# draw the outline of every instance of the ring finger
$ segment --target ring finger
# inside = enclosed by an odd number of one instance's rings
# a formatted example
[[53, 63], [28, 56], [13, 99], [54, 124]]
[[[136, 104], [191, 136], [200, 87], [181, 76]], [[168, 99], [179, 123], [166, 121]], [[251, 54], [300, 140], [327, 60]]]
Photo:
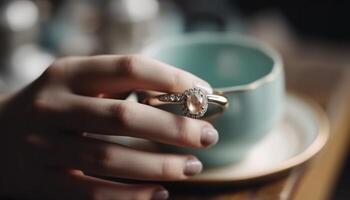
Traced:
[[55, 152], [54, 157], [49, 158], [53, 163], [53, 164], [75, 169], [78, 169], [91, 174], [123, 178], [143, 180], [178, 180], [185, 179], [201, 172], [203, 164], [194, 157], [189, 155], [181, 155], [165, 154], [150, 152], [140, 151], [116, 144], [114, 144], [98, 140], [74, 135], [63, 135], [56, 144], [53, 145], [51, 151]]

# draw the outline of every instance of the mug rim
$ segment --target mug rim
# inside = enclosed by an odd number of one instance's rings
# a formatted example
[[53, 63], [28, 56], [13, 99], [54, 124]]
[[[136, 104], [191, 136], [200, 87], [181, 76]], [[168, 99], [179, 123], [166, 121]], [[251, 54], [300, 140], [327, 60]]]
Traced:
[[241, 35], [225, 33], [216, 33], [198, 32], [196, 33], [186, 33], [182, 35], [170, 37], [171, 38], [162, 39], [159, 41], [151, 43], [147, 45], [141, 49], [140, 53], [144, 55], [151, 56], [155, 55], [155, 52], [159, 52], [165, 46], [177, 46], [183, 44], [195, 44], [204, 41], [209, 44], [211, 43], [224, 42], [240, 46], [259, 50], [261, 52], [272, 59], [273, 63], [272, 69], [268, 73], [257, 79], [251, 82], [246, 84], [224, 87], [214, 88], [214, 91], [222, 92], [224, 93], [245, 92], [258, 89], [260, 87], [275, 80], [281, 74], [283, 70], [283, 66], [282, 59], [279, 53], [266, 43], [251, 37]]

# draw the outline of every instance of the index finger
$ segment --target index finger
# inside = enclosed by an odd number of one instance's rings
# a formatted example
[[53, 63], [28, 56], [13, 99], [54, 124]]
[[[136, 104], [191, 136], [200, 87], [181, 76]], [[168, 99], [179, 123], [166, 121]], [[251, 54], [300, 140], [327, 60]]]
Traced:
[[208, 93], [212, 93], [212, 90], [210, 86], [207, 82], [188, 72], [161, 62], [154, 59], [138, 55], [130, 55], [126, 56], [114, 55], [101, 55], [103, 56], [79, 57], [74, 57], [66, 58], [60, 61], [62, 64], [68, 79], [69, 86], [75, 91], [79, 93], [111, 93], [131, 91], [137, 89], [151, 90], [165, 92], [182, 92], [186, 89], [196, 87], [204, 89]]

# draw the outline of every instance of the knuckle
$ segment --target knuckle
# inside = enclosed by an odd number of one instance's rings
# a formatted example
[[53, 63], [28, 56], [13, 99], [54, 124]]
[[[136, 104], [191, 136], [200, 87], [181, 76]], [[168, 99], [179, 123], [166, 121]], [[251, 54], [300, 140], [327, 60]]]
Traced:
[[44, 73], [45, 78], [46, 77], [53, 78], [62, 76], [64, 72], [64, 68], [66, 67], [67, 58], [60, 58], [52, 63], [47, 69]]
[[188, 124], [187, 120], [183, 119], [184, 120], [178, 120], [175, 124], [175, 129], [178, 142], [183, 145], [189, 145], [193, 144], [191, 135], [188, 130]]
[[117, 61], [117, 71], [120, 76], [127, 77], [131, 77], [136, 76], [136, 64], [140, 58], [136, 55], [127, 55], [129, 56], [124, 56]]
[[35, 98], [33, 103], [33, 107], [36, 113], [44, 115], [46, 115], [53, 112], [54, 111], [54, 107], [51, 102], [46, 96], [47, 95], [40, 94], [42, 95], [39, 95]]
[[107, 170], [111, 169], [111, 163], [113, 158], [112, 153], [112, 152], [109, 148], [105, 148], [105, 149], [93, 152], [91, 158], [90, 163], [91, 161], [92, 166], [97, 170]]
[[36, 94], [35, 94], [31, 103], [32, 109], [31, 107], [32, 111], [36, 114], [39, 114], [39, 116], [45, 116], [58, 117], [58, 115], [64, 113], [67, 107], [65, 104], [59, 103], [63, 101], [64, 95], [63, 95], [58, 92], [56, 93], [52, 91], [41, 91]]
[[130, 119], [129, 119], [131, 115], [131, 106], [128, 106], [128, 103], [119, 103], [111, 106], [111, 111], [113, 115], [114, 115], [117, 120], [119, 127], [124, 128], [128, 128], [130, 124]]
[[69, 66], [71, 65], [72, 61], [76, 60], [77, 58], [78, 57], [71, 56], [69, 57], [60, 58], [54, 61], [47, 69], [44, 73], [44, 76], [51, 79], [55, 79], [65, 77], [68, 73]]
[[172, 78], [170, 83], [171, 85], [169, 86], [171, 91], [176, 91], [179, 85], [183, 85], [183, 82], [181, 80], [181, 75], [179, 71], [178, 70], [174, 70], [173, 75], [171, 76]]
[[178, 170], [175, 166], [176, 166], [176, 161], [174, 158], [168, 157], [164, 157], [166, 158], [163, 158], [161, 169], [161, 175], [160, 175], [163, 180], [174, 180], [181, 179], [183, 173]]

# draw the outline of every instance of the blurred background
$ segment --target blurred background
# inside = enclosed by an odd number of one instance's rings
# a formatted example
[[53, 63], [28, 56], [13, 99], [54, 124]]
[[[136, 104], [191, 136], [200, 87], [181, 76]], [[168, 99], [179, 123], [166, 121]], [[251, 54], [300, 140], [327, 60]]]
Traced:
[[[288, 87], [292, 86], [322, 100], [326, 94], [321, 89], [317, 90], [319, 82], [331, 84], [336, 77], [330, 77], [320, 71], [332, 71], [341, 68], [350, 68], [350, 6], [344, 1], [275, 1], [253, 0], [220, 0], [216, 1], [204, 0], [84, 0], [2, 0], [0, 4], [0, 91], [10, 90], [21, 87], [34, 79], [58, 57], [75, 55], [118, 54], [137, 53], [146, 45], [156, 40], [190, 32], [201, 31], [216, 31], [251, 36], [270, 44], [280, 52], [285, 62], [287, 81]], [[350, 195], [350, 160], [345, 157], [343, 163], [337, 172], [337, 178], [331, 185], [332, 199], [347, 199]], [[314, 84], [311, 90], [306, 86]], [[302, 80], [303, 84], [296, 84]]]

